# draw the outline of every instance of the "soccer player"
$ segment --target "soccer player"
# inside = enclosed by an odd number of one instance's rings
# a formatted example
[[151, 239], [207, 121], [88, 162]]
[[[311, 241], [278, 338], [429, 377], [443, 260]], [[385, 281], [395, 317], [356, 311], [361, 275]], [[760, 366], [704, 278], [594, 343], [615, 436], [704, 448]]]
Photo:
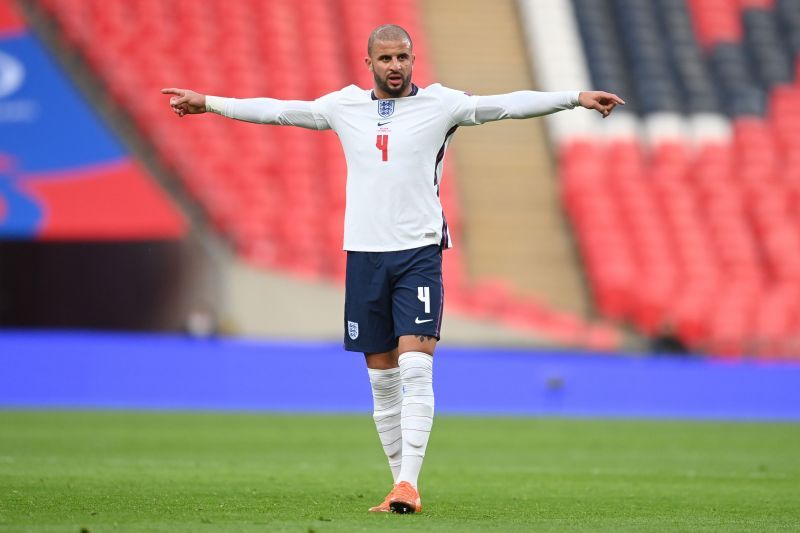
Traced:
[[320, 130], [332, 129], [338, 134], [348, 165], [343, 249], [347, 252], [344, 329], [344, 349], [364, 353], [374, 399], [374, 421], [394, 479], [394, 486], [383, 502], [369, 511], [412, 513], [423, 510], [417, 486], [435, 411], [432, 383], [433, 355], [439, 338], [444, 298], [442, 280], [442, 250], [452, 245], [439, 197], [444, 153], [457, 128], [508, 118], [520, 119], [539, 116], [579, 106], [599, 111], [605, 118], [623, 100], [613, 94], [599, 91], [544, 92], [522, 91], [490, 96], [475, 96], [434, 84], [422, 89], [411, 82], [415, 58], [410, 35], [398, 25], [382, 25], [369, 35], [365, 63], [375, 78], [371, 91], [352, 85], [312, 101], [285, 101], [267, 98], [237, 99], [203, 95], [186, 89], [164, 89], [177, 116], [210, 112], [234, 119], [263, 124], [288, 125]]

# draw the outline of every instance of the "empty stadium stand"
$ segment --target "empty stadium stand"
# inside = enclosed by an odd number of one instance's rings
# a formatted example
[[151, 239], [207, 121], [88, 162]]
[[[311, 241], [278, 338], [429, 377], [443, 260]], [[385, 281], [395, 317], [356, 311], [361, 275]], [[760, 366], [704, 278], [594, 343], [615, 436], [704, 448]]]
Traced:
[[[389, 20], [405, 26], [415, 37], [415, 48], [424, 58], [427, 44], [416, 1], [405, 0], [379, 4], [365, 0], [239, 1], [208, 0], [201, 9], [188, 0], [138, 0], [132, 3], [121, 0], [39, 0], [32, 2], [56, 22], [67, 44], [80, 52], [120, 107], [125, 108], [141, 134], [151, 140], [156, 150], [243, 258], [264, 268], [284, 270], [309, 279], [343, 279], [345, 258], [341, 252], [345, 167], [334, 133], [260, 127], [209, 116], [206, 120], [178, 120], [168, 112], [158, 90], [175, 85], [193, 87], [206, 93], [245, 97], [266, 95], [279, 98], [311, 99], [349, 83], [372, 84], [363, 63], [365, 36], [376, 26]], [[518, 326], [542, 332], [542, 336], [558, 342], [608, 348], [618, 345], [621, 339], [614, 328], [587, 322], [577, 315], [557, 312], [531, 298], [516, 298], [513, 289], [495, 281], [471, 282], [458, 247], [445, 255], [445, 273], [449, 306], [480, 316], [490, 316]], [[462, 224], [452, 178], [445, 177], [442, 199], [451, 230], [457, 235]], [[415, 80], [424, 86], [433, 79], [430, 65], [422, 61], [415, 70]]]
[[[641, 331], [651, 336], [664, 327], [674, 327], [681, 339], [694, 349], [722, 356], [797, 357], [800, 353], [800, 224], [798, 213], [798, 140], [800, 91], [797, 74], [799, 3], [790, 1], [664, 0], [574, 0], [573, 4], [594, 86], [620, 92], [645, 124], [659, 114], [674, 114], [684, 133], [656, 141], [638, 136], [611, 139], [601, 147], [597, 142], [566, 142], [561, 145], [563, 196], [580, 241], [587, 272], [600, 310], [606, 316], [634, 324]], [[704, 116], [728, 121], [730, 136], [692, 136], [687, 125], [702, 123]]]

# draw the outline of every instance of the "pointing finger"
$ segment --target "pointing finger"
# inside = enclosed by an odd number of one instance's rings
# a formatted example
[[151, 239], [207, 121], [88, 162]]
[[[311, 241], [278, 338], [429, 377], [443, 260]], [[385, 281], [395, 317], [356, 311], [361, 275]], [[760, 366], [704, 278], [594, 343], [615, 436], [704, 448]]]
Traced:
[[163, 88], [161, 91], [162, 94], [173, 94], [181, 96], [183, 95], [184, 91], [181, 90], [176, 88]]
[[608, 100], [612, 101], [616, 104], [625, 105], [625, 102], [618, 96], [616, 94], [604, 92], [603, 94], [602, 92], [602, 98]]

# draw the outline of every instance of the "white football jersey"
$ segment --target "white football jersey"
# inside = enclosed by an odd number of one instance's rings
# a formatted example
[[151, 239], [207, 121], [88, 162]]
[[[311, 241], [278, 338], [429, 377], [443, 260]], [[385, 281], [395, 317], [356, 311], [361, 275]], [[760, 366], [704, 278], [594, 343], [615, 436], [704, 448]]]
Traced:
[[313, 101], [285, 101], [263, 98], [241, 100], [211, 96], [206, 97], [206, 110], [232, 118], [258, 123], [289, 125], [321, 130], [332, 129], [339, 135], [347, 163], [346, 207], [344, 229], [344, 249], [351, 251], [398, 251], [434, 244], [451, 247], [451, 238], [439, 198], [444, 153], [457, 127], [508, 118], [528, 118], [575, 107], [578, 102], [578, 91], [541, 93], [527, 91], [491, 96], [475, 96], [435, 84], [423, 89], [413, 85], [410, 96], [378, 100], [373, 91], [351, 85]]
[[410, 97], [378, 100], [372, 92], [352, 85], [316, 100], [312, 107], [338, 135], [343, 147], [348, 169], [344, 231], [344, 249], [356, 251], [397, 251], [438, 243], [448, 248], [451, 242], [447, 224], [439, 199], [444, 153], [457, 126], [475, 124], [475, 97], [436, 84], [424, 89], [413, 86]]

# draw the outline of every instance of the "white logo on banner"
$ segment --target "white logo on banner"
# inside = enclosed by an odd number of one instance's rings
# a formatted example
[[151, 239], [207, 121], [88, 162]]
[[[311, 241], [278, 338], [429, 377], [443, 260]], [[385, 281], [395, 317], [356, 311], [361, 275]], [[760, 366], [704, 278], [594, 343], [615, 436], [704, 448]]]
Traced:
[[19, 89], [23, 82], [25, 77], [25, 70], [23, 64], [15, 58], [3, 52], [0, 52], [0, 98], [3, 98], [13, 93]]

